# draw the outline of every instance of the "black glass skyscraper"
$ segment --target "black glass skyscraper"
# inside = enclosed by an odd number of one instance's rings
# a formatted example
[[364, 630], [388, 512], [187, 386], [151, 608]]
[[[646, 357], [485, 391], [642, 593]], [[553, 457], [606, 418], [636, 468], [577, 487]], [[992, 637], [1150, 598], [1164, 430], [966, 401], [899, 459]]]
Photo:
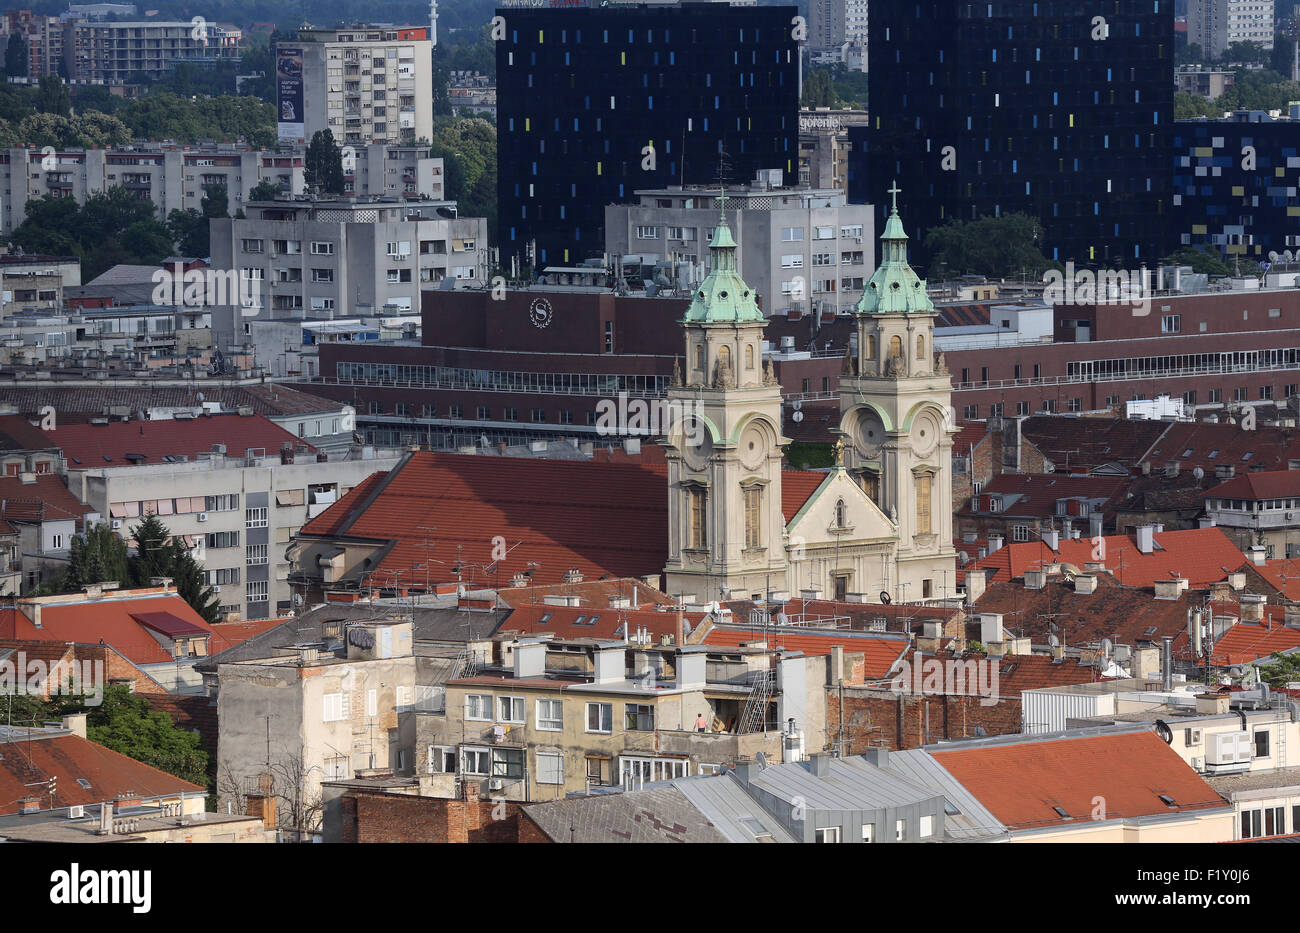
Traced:
[[1061, 261], [1127, 265], [1152, 261], [1169, 248], [1167, 228], [1172, 200], [1173, 0], [930, 0], [871, 0], [869, 126], [851, 129], [850, 200], [886, 204], [883, 192], [897, 178], [906, 196], [916, 241], [950, 218], [968, 219], [1019, 211], [1038, 216], [1045, 230], [1044, 254]]
[[715, 182], [719, 177], [721, 152], [725, 181], [747, 181], [760, 169], [782, 169], [787, 180], [798, 179], [798, 60], [793, 30], [796, 7], [734, 7], [719, 3], [689, 3], [678, 6], [648, 5], [579, 9], [500, 8], [495, 12], [505, 20], [505, 38], [497, 43], [498, 207], [502, 262], [536, 242], [536, 265], [572, 264], [603, 252], [604, 206], [633, 199], [635, 189]]

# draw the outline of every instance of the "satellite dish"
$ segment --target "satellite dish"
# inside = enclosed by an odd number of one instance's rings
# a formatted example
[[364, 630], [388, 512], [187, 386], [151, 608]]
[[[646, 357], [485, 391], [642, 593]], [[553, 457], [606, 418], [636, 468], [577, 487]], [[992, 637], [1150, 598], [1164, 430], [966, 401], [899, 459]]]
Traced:
[[1199, 480], [1203, 478], [1205, 474], [1204, 469], [1198, 466], [1193, 471], [1193, 475], [1195, 479]]
[[1268, 258], [1270, 262], [1277, 262], [1279, 258], [1279, 254], [1275, 251], [1270, 251], [1268, 254]]
[[890, 605], [892, 601], [887, 591], [882, 590], [879, 595], [880, 600], [883, 605]]
[[1058, 637], [1053, 634], [1048, 634], [1048, 642], [1049, 646], [1053, 647], [1057, 647], [1060, 643]]
[[1170, 727], [1163, 720], [1157, 719], [1154, 724], [1157, 735], [1167, 744], [1171, 744], [1173, 735]]
[[767, 766], [767, 760], [765, 755], [762, 751], [758, 751], [755, 756], [760, 768], [765, 769]]
[[795, 410], [792, 415], [792, 420], [797, 423], [800, 422], [804, 419], [804, 415], [802, 411]]
[[1295, 258], [1295, 254], [1291, 250], [1287, 250], [1283, 252], [1283, 257], [1285, 261], [1290, 262]]
[[792, 407], [794, 411], [800, 411], [802, 407], [802, 401], [797, 399], [792, 402]]
[[1103, 638], [1101, 645], [1103, 657], [1108, 659], [1111, 657], [1113, 648], [1112, 644], [1109, 638]]

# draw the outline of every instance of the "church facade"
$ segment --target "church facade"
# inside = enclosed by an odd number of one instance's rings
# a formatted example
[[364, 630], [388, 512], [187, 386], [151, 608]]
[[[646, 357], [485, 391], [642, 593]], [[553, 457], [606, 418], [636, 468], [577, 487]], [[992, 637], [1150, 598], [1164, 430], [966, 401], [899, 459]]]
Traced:
[[[935, 310], [920, 279], [907, 262], [907, 239], [895, 202], [882, 237], [882, 259], [856, 308], [856, 340], [851, 343], [840, 380], [841, 425], [835, 465], [807, 496], [783, 495], [781, 390], [761, 354], [765, 319], [736, 268], [735, 244], [723, 216], [711, 244], [712, 270], [695, 294], [682, 322], [686, 361], [668, 396], [690, 414], [664, 441], [668, 462], [669, 558], [664, 570], [666, 591], [704, 601], [731, 598], [761, 598], [779, 591], [821, 590], [828, 598], [864, 593], [870, 601], [935, 601], [956, 596], [951, 504], [951, 384], [942, 356], [932, 351]], [[801, 487], [809, 486], [807, 473], [798, 475]]]

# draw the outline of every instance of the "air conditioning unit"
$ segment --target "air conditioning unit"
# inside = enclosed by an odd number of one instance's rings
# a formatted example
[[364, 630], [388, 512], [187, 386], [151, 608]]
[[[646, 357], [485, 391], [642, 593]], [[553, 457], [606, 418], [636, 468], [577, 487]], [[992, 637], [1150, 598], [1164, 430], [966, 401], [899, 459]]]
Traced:
[[1185, 746], [1199, 745], [1202, 740], [1202, 730], [1198, 728], [1185, 728]]
[[1205, 772], [1205, 757], [1193, 757], [1191, 760], [1191, 765], [1193, 769], [1199, 772]]
[[200, 522], [205, 522], [208, 520], [208, 516], [206, 512], [202, 513], [197, 513], [197, 520]]
[[489, 783], [489, 791], [498, 791], [502, 790], [504, 786], [504, 780], [497, 778], [495, 779], [491, 779]]
[[115, 518], [111, 520], [111, 528], [116, 530], [122, 528], [122, 520]]
[[84, 805], [75, 805], [73, 806], [69, 806], [68, 813], [69, 818], [76, 819], [84, 817], [85, 814]]

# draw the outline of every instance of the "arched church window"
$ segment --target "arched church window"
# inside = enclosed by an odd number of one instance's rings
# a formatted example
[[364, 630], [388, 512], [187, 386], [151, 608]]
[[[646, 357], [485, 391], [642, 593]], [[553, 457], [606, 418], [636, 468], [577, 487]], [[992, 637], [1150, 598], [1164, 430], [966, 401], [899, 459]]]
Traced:
[[900, 336], [894, 336], [890, 338], [889, 351], [890, 358], [902, 356], [902, 342]]
[[704, 346], [700, 344], [696, 346], [695, 363], [695, 367], [698, 369], [704, 369], [705, 363]]
[[745, 364], [747, 369], [754, 369], [754, 347], [751, 345], [746, 345], [745, 350]]
[[837, 527], [842, 528], [846, 526], [847, 520], [846, 506], [844, 500], [841, 499], [837, 501], [835, 509], [835, 521]]
[[718, 355], [719, 364], [724, 368], [729, 367], [731, 362], [730, 359], [730, 346], [724, 345], [720, 347], [719, 346]]
[[925, 339], [923, 335], [918, 335], [916, 345], [916, 358], [919, 360], [925, 360]]

